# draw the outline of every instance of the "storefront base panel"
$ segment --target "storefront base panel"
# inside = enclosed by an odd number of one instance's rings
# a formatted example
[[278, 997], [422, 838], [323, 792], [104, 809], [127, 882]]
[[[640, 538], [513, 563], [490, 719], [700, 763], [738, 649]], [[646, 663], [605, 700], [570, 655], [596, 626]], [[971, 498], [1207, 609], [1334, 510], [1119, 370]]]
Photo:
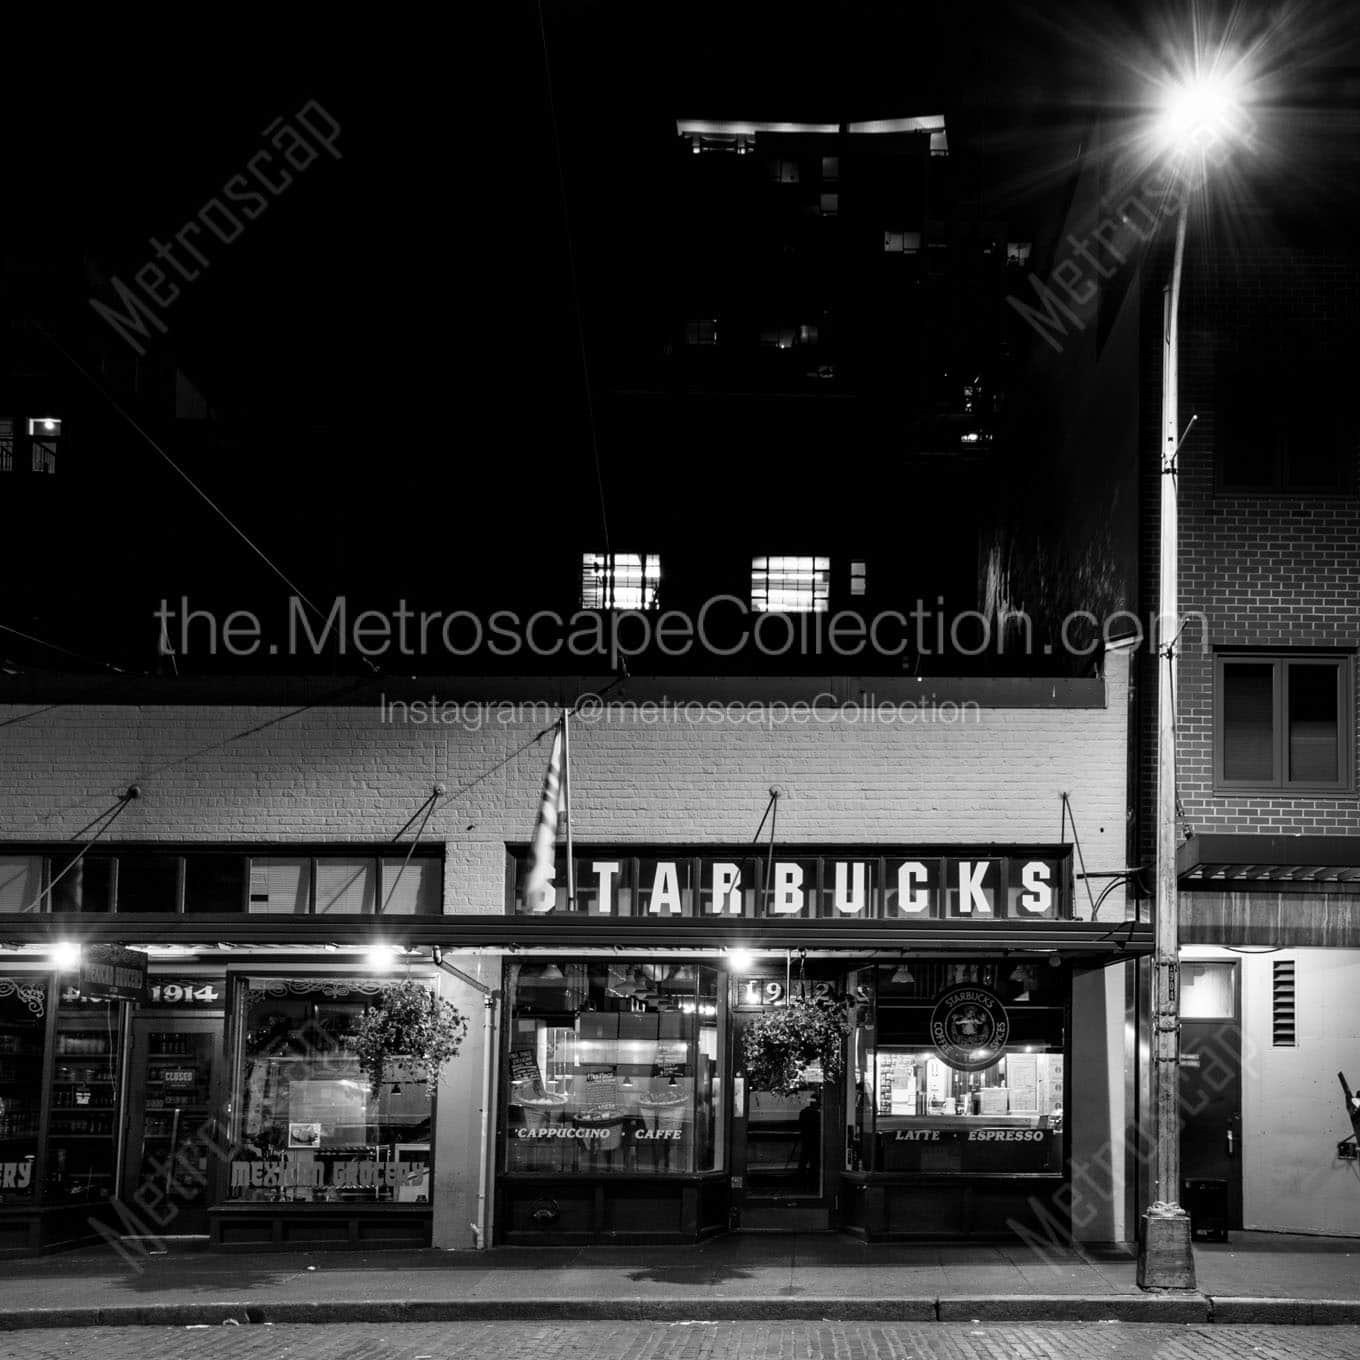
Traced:
[[0, 1259], [9, 1259], [71, 1249], [101, 1241], [99, 1226], [116, 1222], [116, 1214], [107, 1202], [78, 1205], [0, 1209]]
[[842, 1191], [842, 1225], [844, 1230], [867, 1241], [896, 1241], [920, 1239], [1053, 1240], [1060, 1244], [1070, 1242], [1069, 1221], [1061, 1192], [1066, 1182], [1059, 1178], [978, 1180], [845, 1178]]
[[534, 1181], [505, 1178], [498, 1181], [498, 1243], [506, 1245], [550, 1245], [601, 1242], [652, 1244], [691, 1242], [727, 1229], [731, 1194], [725, 1177], [689, 1178], [619, 1177], [606, 1180], [543, 1179]]
[[246, 1206], [219, 1206], [209, 1210], [210, 1247], [223, 1251], [295, 1250], [299, 1251], [418, 1248], [431, 1246], [432, 1214], [428, 1207], [329, 1205], [307, 1205], [290, 1212], [286, 1206], [253, 1204]]

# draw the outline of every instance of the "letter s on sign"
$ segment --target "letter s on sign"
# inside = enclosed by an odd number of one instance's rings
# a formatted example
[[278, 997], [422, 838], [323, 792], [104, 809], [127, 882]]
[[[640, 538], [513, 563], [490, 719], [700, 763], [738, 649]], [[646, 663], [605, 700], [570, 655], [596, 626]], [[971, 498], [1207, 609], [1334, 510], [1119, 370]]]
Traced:
[[1024, 889], [1019, 899], [1021, 909], [1036, 915], [1048, 914], [1052, 909], [1052, 888], [1050, 882], [1050, 866], [1042, 861], [1033, 861], [1025, 864], [1022, 871], [1022, 885]]

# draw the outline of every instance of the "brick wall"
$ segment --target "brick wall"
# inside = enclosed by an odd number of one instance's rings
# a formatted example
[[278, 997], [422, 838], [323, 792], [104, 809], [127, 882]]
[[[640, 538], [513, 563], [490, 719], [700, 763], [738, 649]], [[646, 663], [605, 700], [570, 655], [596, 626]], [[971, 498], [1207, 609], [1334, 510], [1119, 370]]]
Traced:
[[[1197, 833], [1360, 834], [1360, 803], [1354, 795], [1216, 795], [1213, 786], [1213, 648], [1230, 646], [1355, 648], [1360, 641], [1360, 501], [1356, 497], [1250, 496], [1215, 493], [1215, 368], [1228, 346], [1243, 337], [1297, 337], [1346, 353], [1360, 337], [1360, 260], [1338, 254], [1234, 245], [1216, 251], [1197, 247], [1193, 222], [1182, 293], [1180, 418], [1182, 429], [1194, 413], [1199, 419], [1181, 451], [1179, 486], [1179, 600], [1182, 617], [1197, 610], [1207, 618], [1207, 636], [1192, 622], [1183, 634], [1177, 678], [1178, 784], [1187, 827]], [[1142, 354], [1141, 423], [1144, 454], [1140, 578], [1143, 583], [1145, 616], [1156, 613], [1158, 594], [1160, 359], [1160, 289], [1170, 267], [1165, 255], [1149, 269]], [[1138, 669], [1140, 728], [1138, 747], [1140, 847], [1145, 863], [1153, 861], [1156, 774], [1156, 653], [1145, 648]], [[1335, 399], [1353, 405], [1353, 393], [1338, 392]], [[1360, 740], [1360, 723], [1352, 712], [1352, 735]]]
[[[382, 721], [379, 708], [137, 707], [72, 704], [38, 710], [0, 707], [0, 720], [32, 714], [0, 729], [0, 841], [59, 841], [73, 837], [135, 781], [143, 793], [116, 821], [106, 841], [383, 841], [394, 836], [441, 781], [449, 790], [429, 823], [427, 837], [447, 844], [446, 911], [495, 913], [504, 909], [504, 844], [529, 839], [548, 753], [543, 711], [511, 722], [439, 724]], [[785, 791], [778, 812], [778, 843], [1051, 843], [1059, 840], [1062, 792], [1070, 793], [1088, 869], [1124, 867], [1128, 657], [1118, 651], [1107, 657], [1103, 707], [1051, 706], [1049, 682], [1030, 681], [1030, 706], [977, 708], [965, 720], [866, 721], [824, 711], [808, 722], [652, 722], [637, 713], [572, 724], [574, 834], [580, 842], [745, 842], [754, 837], [773, 784]], [[1102, 909], [1102, 918], [1120, 919], [1124, 900], [1116, 891]]]

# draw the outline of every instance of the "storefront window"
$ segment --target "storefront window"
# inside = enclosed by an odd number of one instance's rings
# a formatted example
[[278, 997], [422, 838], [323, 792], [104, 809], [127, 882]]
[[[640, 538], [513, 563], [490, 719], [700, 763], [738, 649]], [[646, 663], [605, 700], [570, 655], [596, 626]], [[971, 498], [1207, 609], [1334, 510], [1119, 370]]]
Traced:
[[0, 1204], [31, 1203], [36, 1195], [36, 1167], [47, 1009], [48, 983], [46, 976], [0, 976]]
[[61, 990], [57, 1018], [48, 1131], [44, 1197], [46, 1203], [105, 1199], [114, 1193], [118, 1139], [121, 1123], [119, 1105], [121, 1034], [121, 1002], [88, 1000], [71, 986]]
[[1061, 1174], [1064, 1166], [1065, 973], [1042, 962], [905, 960], [876, 970], [877, 1004], [872, 1050], [867, 1042], [856, 1062], [865, 1075], [856, 1077], [871, 1113], [856, 1114], [856, 1126], [865, 1141], [872, 1123], [873, 1158], [865, 1168], [885, 1172]]
[[507, 986], [509, 1017], [503, 1168], [512, 1173], [687, 1173], [720, 1168], [724, 1138], [720, 1094], [724, 1018], [718, 1005], [718, 971], [690, 963], [667, 964], [561, 960], [510, 965]]
[[291, 980], [257, 977], [240, 982], [236, 1004], [238, 1057], [234, 1101], [237, 1113], [236, 1148], [229, 1175], [228, 1199], [320, 1203], [429, 1202], [429, 1163], [432, 1121], [431, 1091], [424, 1072], [398, 1062], [389, 1063], [377, 1094], [360, 1068], [350, 1042], [358, 1019], [380, 990], [380, 984], [354, 979]]

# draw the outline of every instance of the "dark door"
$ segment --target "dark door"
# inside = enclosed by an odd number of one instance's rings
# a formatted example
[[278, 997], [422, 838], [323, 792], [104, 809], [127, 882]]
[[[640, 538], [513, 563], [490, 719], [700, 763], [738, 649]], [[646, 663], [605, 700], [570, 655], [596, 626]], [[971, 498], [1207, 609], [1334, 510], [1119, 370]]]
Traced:
[[[1182, 1177], [1185, 1182], [1223, 1182], [1227, 1229], [1242, 1227], [1241, 1094], [1241, 1037], [1238, 966], [1232, 961], [1184, 960], [1181, 965], [1181, 1049], [1180, 1076]], [[1201, 1207], [1201, 1216], [1207, 1224], [1213, 1215], [1214, 1186], [1199, 1191], [1191, 1184], [1186, 1195], [1193, 1218], [1197, 1202]], [[1193, 1227], [1200, 1236], [1200, 1222]]]
[[137, 1217], [146, 1219], [149, 1232], [164, 1236], [207, 1235], [207, 1206], [212, 1181], [208, 1150], [222, 1141], [215, 1126], [222, 1055], [222, 1018], [163, 1016], [136, 1016], [133, 1025], [130, 1071], [129, 1120], [123, 1200]]
[[732, 1188], [737, 1226], [748, 1231], [812, 1231], [830, 1228], [837, 1168], [828, 1159], [838, 1148], [829, 1131], [840, 1127], [836, 1106], [839, 1087], [810, 1072], [811, 1080], [791, 1096], [751, 1088], [742, 1055], [744, 1034], [755, 1015], [739, 1013], [735, 1016], [731, 1154]]

